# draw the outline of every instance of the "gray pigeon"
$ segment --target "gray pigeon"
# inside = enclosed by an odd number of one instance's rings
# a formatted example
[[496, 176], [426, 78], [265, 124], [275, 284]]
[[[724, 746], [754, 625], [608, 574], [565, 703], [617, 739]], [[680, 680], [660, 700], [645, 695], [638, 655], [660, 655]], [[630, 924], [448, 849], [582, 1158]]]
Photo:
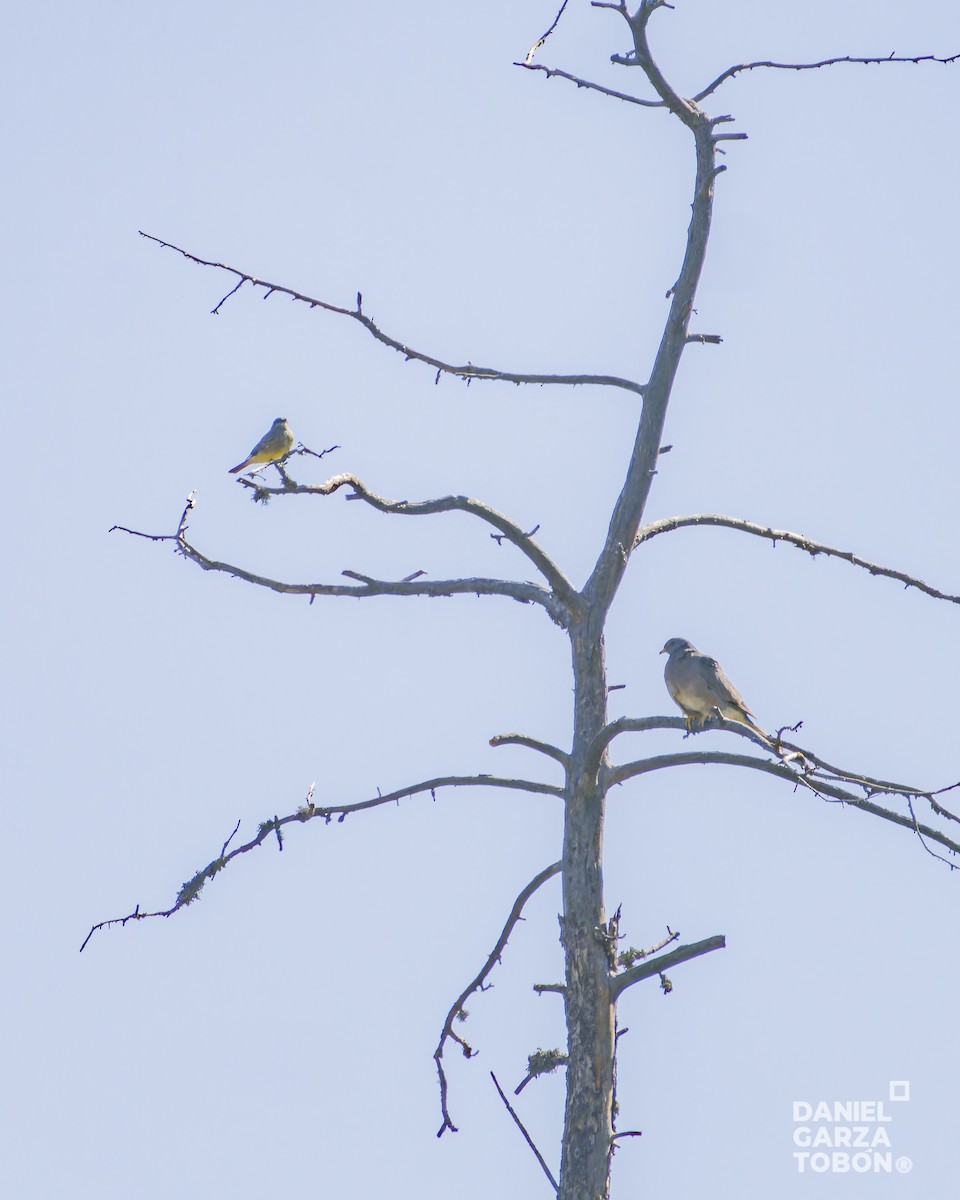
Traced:
[[715, 660], [699, 651], [686, 639], [670, 638], [660, 652], [668, 655], [664, 673], [665, 682], [670, 695], [685, 715], [688, 732], [693, 732], [695, 720], [701, 728], [708, 717], [716, 716], [746, 725], [758, 733], [762, 733], [746, 703]]

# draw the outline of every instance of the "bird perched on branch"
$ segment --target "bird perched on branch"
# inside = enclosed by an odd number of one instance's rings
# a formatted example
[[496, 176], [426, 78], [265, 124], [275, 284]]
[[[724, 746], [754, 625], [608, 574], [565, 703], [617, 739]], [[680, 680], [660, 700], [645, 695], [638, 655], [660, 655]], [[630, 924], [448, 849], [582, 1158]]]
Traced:
[[287, 419], [278, 417], [274, 421], [270, 429], [254, 447], [247, 459], [230, 469], [230, 473], [236, 474], [251, 466], [268, 464], [278, 462], [287, 456], [295, 444], [295, 437], [287, 424]]
[[693, 732], [693, 722], [697, 722], [701, 728], [707, 717], [716, 716], [745, 725], [768, 739], [756, 722], [752, 713], [739, 693], [729, 680], [716, 660], [702, 653], [686, 639], [670, 638], [660, 652], [668, 655], [664, 673], [665, 682], [670, 695], [682, 711], [686, 720], [688, 732]]

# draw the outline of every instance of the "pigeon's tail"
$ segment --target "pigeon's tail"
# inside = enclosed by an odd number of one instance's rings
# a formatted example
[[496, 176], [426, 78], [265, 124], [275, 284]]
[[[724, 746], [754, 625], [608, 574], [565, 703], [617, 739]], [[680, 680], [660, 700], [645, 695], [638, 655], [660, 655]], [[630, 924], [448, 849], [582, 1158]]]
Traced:
[[733, 721], [747, 726], [762, 737], [772, 745], [772, 740], [769, 736], [759, 725], [750, 711], [745, 706], [735, 705], [728, 705], [719, 711], [725, 720]]

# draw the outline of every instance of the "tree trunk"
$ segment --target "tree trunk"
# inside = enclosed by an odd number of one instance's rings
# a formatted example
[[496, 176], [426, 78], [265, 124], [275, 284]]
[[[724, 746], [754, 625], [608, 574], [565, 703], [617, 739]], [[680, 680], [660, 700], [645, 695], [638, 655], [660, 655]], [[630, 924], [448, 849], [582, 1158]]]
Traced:
[[606, 1200], [609, 1194], [614, 1082], [615, 1014], [611, 996], [609, 960], [597, 930], [605, 923], [602, 871], [602, 849], [605, 800], [598, 783], [597, 765], [589, 750], [606, 721], [606, 684], [602, 624], [587, 616], [571, 629], [575, 690], [575, 724], [571, 759], [567, 782], [562, 874], [563, 892], [562, 940], [565, 954], [565, 1008], [568, 1037], [567, 1091], [559, 1195], [561, 1200]]

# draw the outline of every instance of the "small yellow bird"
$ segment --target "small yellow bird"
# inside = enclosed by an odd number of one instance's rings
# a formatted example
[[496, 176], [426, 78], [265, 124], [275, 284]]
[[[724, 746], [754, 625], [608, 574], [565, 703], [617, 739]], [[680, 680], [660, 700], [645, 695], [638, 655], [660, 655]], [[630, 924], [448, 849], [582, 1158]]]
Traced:
[[246, 460], [230, 469], [230, 473], [238, 473], [253, 465], [268, 464], [280, 461], [287, 456], [294, 446], [296, 440], [285, 419], [277, 417], [274, 421], [270, 429], [255, 446]]

